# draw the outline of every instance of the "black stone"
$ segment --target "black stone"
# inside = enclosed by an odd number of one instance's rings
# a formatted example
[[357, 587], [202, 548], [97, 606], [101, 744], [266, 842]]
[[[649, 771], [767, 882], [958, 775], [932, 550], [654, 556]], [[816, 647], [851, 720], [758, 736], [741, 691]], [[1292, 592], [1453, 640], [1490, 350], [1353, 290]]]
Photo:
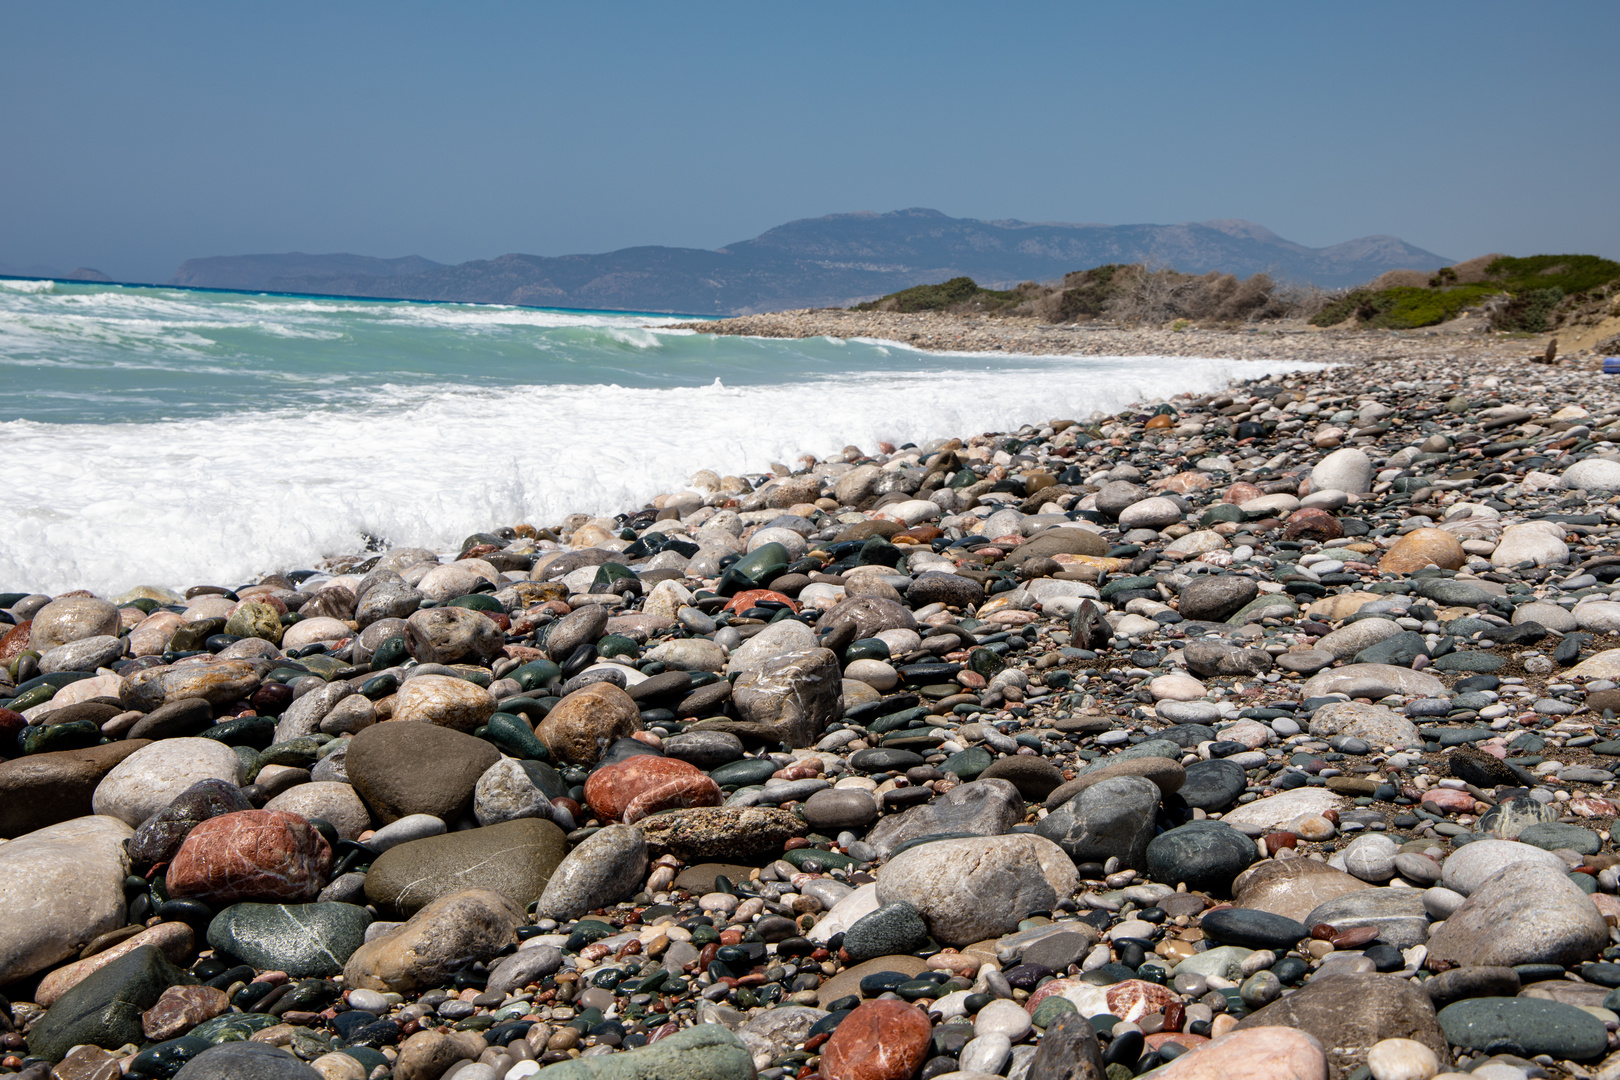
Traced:
[[1237, 908], [1228, 908], [1206, 913], [1200, 924], [1205, 936], [1223, 945], [1235, 945], [1253, 949], [1268, 949], [1278, 952], [1287, 952], [1310, 934], [1308, 928], [1295, 920], [1260, 910]]

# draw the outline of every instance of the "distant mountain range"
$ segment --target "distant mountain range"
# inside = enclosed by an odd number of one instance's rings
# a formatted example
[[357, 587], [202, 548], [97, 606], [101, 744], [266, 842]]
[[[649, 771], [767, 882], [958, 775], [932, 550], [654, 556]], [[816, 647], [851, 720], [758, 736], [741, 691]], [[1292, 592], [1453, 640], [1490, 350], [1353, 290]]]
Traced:
[[1434, 270], [1453, 261], [1390, 236], [1371, 236], [1317, 249], [1293, 243], [1252, 222], [1227, 220], [1171, 225], [1097, 225], [956, 219], [926, 208], [884, 213], [851, 213], [795, 221], [717, 250], [647, 246], [600, 254], [550, 257], [516, 254], [446, 266], [415, 256], [387, 260], [353, 255], [251, 255], [189, 259], [169, 284], [223, 288], [358, 296], [717, 315], [851, 304], [915, 285], [966, 275], [991, 288], [1056, 279], [1069, 272], [1108, 263], [1144, 262], [1188, 272], [1269, 273], [1278, 279], [1335, 287], [1364, 283], [1391, 269]]

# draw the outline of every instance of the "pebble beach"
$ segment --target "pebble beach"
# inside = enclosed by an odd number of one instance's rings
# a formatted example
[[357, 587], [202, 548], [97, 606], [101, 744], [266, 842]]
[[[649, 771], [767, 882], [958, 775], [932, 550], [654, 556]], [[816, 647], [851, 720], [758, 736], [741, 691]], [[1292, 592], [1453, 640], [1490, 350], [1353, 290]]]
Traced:
[[1620, 391], [1588, 356], [1537, 366], [1545, 341], [1476, 334], [1046, 327], [937, 316], [812, 311], [691, 324], [702, 333], [876, 338], [949, 351], [1221, 357], [1327, 365], [1087, 416], [1041, 416], [1036, 386], [1028, 425], [905, 446], [878, 442], [740, 477], [698, 467], [686, 486], [611, 516], [491, 523], [450, 552], [411, 548], [328, 554], [253, 579], [106, 594], [0, 592], [0, 1074], [38, 1080], [937, 1080], [1426, 1080], [1620, 1077], [1620, 794]]

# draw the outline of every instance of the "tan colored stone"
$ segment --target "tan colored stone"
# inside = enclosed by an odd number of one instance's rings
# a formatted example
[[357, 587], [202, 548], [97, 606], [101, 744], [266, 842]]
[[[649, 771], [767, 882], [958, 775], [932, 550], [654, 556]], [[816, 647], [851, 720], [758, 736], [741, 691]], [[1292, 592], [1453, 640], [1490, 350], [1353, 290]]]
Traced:
[[1306, 610], [1306, 614], [1312, 619], [1336, 622], [1354, 614], [1367, 604], [1386, 598], [1379, 595], [1367, 592], [1353, 591], [1325, 597], [1312, 603]]
[[1454, 570], [1462, 568], [1467, 557], [1456, 537], [1442, 530], [1430, 528], [1419, 528], [1403, 536], [1384, 556], [1377, 565], [1383, 573], [1408, 574], [1428, 566]]
[[438, 1080], [455, 1062], [478, 1058], [488, 1045], [484, 1037], [475, 1032], [455, 1032], [419, 1031], [408, 1038], [401, 1045], [399, 1055], [392, 1072], [396, 1080]]
[[425, 906], [399, 929], [367, 942], [352, 955], [345, 967], [345, 981], [350, 987], [403, 993], [439, 985], [473, 961], [489, 961], [509, 944], [516, 944], [516, 929], [526, 921], [522, 907], [499, 893], [486, 889], [472, 889], [447, 895]]
[[50, 601], [33, 616], [29, 648], [42, 654], [60, 645], [90, 637], [118, 634], [120, 629], [118, 609], [108, 601], [93, 597], [77, 596]]
[[97, 816], [72, 819], [0, 845], [0, 910], [7, 913], [0, 925], [0, 986], [20, 980], [72, 956], [96, 937], [125, 925], [124, 878], [130, 871], [124, 844], [134, 833], [123, 821]]
[[639, 710], [635, 702], [625, 691], [610, 683], [598, 681], [564, 697], [537, 726], [535, 734], [553, 756], [563, 761], [585, 765], [595, 764], [612, 743], [642, 729]]
[[469, 733], [487, 721], [496, 709], [496, 700], [488, 690], [470, 681], [453, 676], [437, 675], [421, 675], [407, 680], [395, 695], [393, 720], [423, 722]]
[[1237, 907], [1263, 911], [1301, 921], [1319, 905], [1337, 897], [1373, 887], [1349, 874], [1312, 859], [1298, 858], [1280, 861], [1266, 860], [1258, 863], [1238, 876], [1232, 884]]
[[35, 994], [35, 1002], [48, 1008], [85, 977], [136, 949], [149, 945], [158, 948], [168, 959], [177, 964], [184, 964], [192, 957], [195, 946], [194, 932], [186, 923], [164, 921], [85, 959], [55, 969], [42, 979]]

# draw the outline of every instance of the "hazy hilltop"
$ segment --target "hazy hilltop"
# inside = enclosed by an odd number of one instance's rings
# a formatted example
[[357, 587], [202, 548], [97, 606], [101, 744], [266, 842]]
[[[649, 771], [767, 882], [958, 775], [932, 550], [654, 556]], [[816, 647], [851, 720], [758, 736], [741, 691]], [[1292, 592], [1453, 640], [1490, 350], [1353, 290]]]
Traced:
[[847, 305], [919, 284], [965, 275], [995, 287], [1056, 279], [1078, 268], [1114, 263], [1143, 263], [1198, 274], [1216, 271], [1244, 276], [1265, 272], [1278, 279], [1332, 288], [1362, 283], [1392, 269], [1436, 270], [1450, 261], [1391, 236], [1370, 236], [1323, 248], [1310, 248], [1281, 238], [1262, 226], [1237, 219], [1167, 225], [1100, 225], [957, 219], [926, 208], [881, 213], [851, 213], [794, 221], [717, 250], [647, 246], [605, 253], [550, 257], [516, 254], [446, 266], [422, 258], [376, 259], [352, 255], [254, 255], [190, 259], [170, 283], [208, 287], [564, 307], [725, 315], [796, 308]]
[[281, 283], [344, 278], [370, 278], [383, 279], [415, 274], [439, 268], [443, 265], [416, 255], [390, 259], [347, 254], [310, 254], [295, 253], [205, 257], [186, 261], [167, 284], [197, 287], [276, 291], [311, 291], [306, 289], [288, 288]]
[[70, 271], [63, 271], [40, 265], [33, 265], [25, 267], [12, 267], [0, 263], [0, 276], [31, 278], [46, 278], [67, 281], [106, 283], [114, 281], [111, 277], [96, 269], [85, 267], [77, 267]]

